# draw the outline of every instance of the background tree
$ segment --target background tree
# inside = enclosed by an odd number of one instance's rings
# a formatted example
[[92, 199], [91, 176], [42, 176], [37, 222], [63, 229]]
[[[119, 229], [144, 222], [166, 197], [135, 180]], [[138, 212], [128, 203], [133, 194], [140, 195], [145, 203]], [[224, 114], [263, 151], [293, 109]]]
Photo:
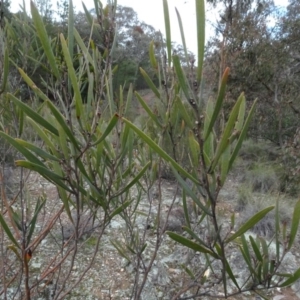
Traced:
[[68, 16], [69, 4], [67, 0], [63, 1], [57, 1], [56, 6], [57, 7], [56, 14], [58, 15], [59, 19], [60, 22], [66, 25]]
[[155, 48], [156, 53], [159, 53], [162, 46], [162, 35], [151, 26], [138, 20], [136, 13], [133, 9], [128, 7], [118, 6], [116, 17], [116, 21], [118, 26], [118, 45], [116, 55], [116, 63], [119, 67], [115, 75], [115, 85], [117, 86], [126, 79], [127, 84], [134, 83], [135, 88], [140, 89], [145, 88], [145, 84], [139, 71], [140, 66], [150, 72], [150, 76], [155, 80], [154, 73], [150, 67], [148, 58], [149, 56], [149, 45], [151, 41], [154, 41], [156, 47]]
[[[282, 38], [287, 35], [282, 32], [283, 13], [274, 6], [273, 1], [209, 1], [217, 7], [221, 7], [219, 19], [216, 28], [216, 36], [209, 41], [207, 63], [211, 69], [206, 71], [214, 78], [219, 77], [225, 66], [230, 66], [232, 70], [228, 85], [229, 92], [227, 99], [228, 103], [244, 90], [250, 100], [259, 99], [256, 120], [253, 124], [250, 132], [252, 136], [268, 139], [279, 145], [283, 145], [284, 141], [295, 132], [297, 121], [288, 104], [291, 86], [291, 82], [288, 78], [291, 71], [291, 50], [286, 40]], [[212, 90], [218, 88], [210, 86]]]
[[11, 4], [10, 0], [1, 0], [0, 3], [0, 24], [2, 28], [4, 25], [4, 20], [5, 18], [9, 20], [11, 19], [12, 15], [12, 13], [10, 11], [10, 4]]
[[54, 16], [54, 12], [52, 2], [49, 0], [35, 0], [35, 4], [37, 7], [41, 15], [45, 21], [45, 23], [50, 22], [51, 22]]

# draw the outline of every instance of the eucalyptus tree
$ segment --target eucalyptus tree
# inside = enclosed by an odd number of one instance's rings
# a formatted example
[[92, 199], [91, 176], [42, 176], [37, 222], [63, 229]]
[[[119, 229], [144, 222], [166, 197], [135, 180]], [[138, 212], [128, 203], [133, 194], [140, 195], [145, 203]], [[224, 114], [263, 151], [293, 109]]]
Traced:
[[151, 76], [155, 76], [151, 69], [148, 58], [149, 56], [149, 43], [153, 40], [156, 46], [156, 53], [160, 51], [162, 44], [162, 37], [159, 31], [155, 30], [154, 27], [139, 20], [137, 15], [133, 8], [121, 6], [118, 6], [116, 16], [116, 20], [118, 28], [118, 45], [116, 53], [116, 60], [119, 67], [115, 75], [117, 85], [123, 82], [127, 79], [127, 84], [133, 82], [136, 88], [146, 88], [140, 75], [139, 68], [141, 67], [152, 73]]
[[11, 19], [12, 13], [11, 14], [10, 9], [11, 1], [9, 0], [1, 0], [0, 3], [0, 24], [3, 28], [4, 24], [4, 20], [5, 18], [9, 20]]
[[[253, 136], [268, 139], [279, 145], [283, 145], [285, 139], [292, 134], [293, 121], [290, 108], [287, 104], [290, 85], [288, 81], [290, 70], [290, 63], [289, 42], [284, 38], [285, 34], [282, 31], [282, 20], [284, 20], [284, 12], [275, 7], [272, 1], [225, 1], [209, 1], [220, 10], [218, 22], [216, 26], [216, 36], [210, 40], [208, 49], [207, 70], [212, 78], [218, 78], [226, 66], [230, 66], [232, 70], [228, 85], [229, 92], [228, 97], [229, 104], [242, 90], [246, 93], [251, 101], [258, 97], [258, 112], [250, 132]], [[216, 84], [211, 89], [217, 89]]]
[[284, 54], [284, 63], [281, 57], [281, 69], [278, 77], [281, 79], [281, 85], [279, 85], [279, 90], [283, 97], [285, 104], [285, 111], [281, 112], [284, 116], [283, 121], [283, 132], [288, 138], [284, 144], [282, 159], [282, 165], [284, 169], [284, 180], [285, 178], [284, 190], [294, 196], [298, 196], [300, 192], [299, 185], [300, 174], [299, 165], [299, 156], [300, 110], [300, 98], [299, 94], [300, 76], [300, 38], [298, 33], [300, 26], [300, 5], [298, 1], [289, 1], [289, 5], [286, 7], [286, 11], [280, 19], [280, 25], [278, 33], [279, 46]]
[[54, 13], [52, 1], [48, 0], [35, 0], [35, 3], [41, 15], [45, 21], [46, 23], [51, 21], [53, 19]]

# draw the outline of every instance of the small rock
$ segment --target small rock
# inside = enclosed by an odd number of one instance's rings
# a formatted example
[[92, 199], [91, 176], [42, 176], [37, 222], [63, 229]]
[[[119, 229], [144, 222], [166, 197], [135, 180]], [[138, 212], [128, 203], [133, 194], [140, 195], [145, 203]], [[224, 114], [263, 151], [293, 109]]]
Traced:
[[[78, 230], [78, 237], [81, 238], [85, 235], [90, 235], [98, 226], [97, 224], [93, 222], [93, 217], [92, 213], [88, 211], [89, 212], [83, 213], [80, 216]], [[64, 225], [62, 229], [63, 237], [64, 240], [67, 240], [74, 236], [75, 230], [75, 226], [77, 219], [77, 212], [73, 210], [72, 214], [72, 218], [74, 222], [74, 224], [72, 224], [70, 220], [68, 224]]]
[[[177, 232], [182, 232], [182, 226], [186, 225], [184, 210], [182, 206], [176, 206], [171, 209], [169, 216], [168, 215], [168, 212], [162, 214], [161, 223], [161, 227], [162, 229], [165, 224], [167, 220], [166, 230]], [[193, 212], [193, 208], [192, 203], [188, 202], [188, 210], [190, 216]], [[166, 221], [167, 217], [168, 216], [168, 220], [167, 219]]]
[[113, 230], [114, 229], [122, 228], [122, 224], [119, 222], [114, 220], [110, 222], [110, 226]]

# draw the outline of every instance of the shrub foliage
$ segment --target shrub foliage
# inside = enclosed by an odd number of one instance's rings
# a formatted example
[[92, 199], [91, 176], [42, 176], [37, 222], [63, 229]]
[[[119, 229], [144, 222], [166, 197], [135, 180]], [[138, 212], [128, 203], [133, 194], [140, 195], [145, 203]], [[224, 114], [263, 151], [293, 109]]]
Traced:
[[[15, 211], [2, 186], [2, 206], [0, 221], [5, 237], [10, 243], [6, 257], [9, 262], [9, 272], [4, 273], [2, 293], [7, 293], [7, 287], [18, 285], [17, 294], [30, 300], [39, 293], [37, 287], [55, 278], [59, 284], [55, 292], [55, 299], [64, 299], [83, 278], [92, 265], [102, 240], [104, 231], [113, 218], [120, 217], [126, 221], [125, 244], [112, 240], [113, 245], [124, 258], [136, 264], [136, 272], [132, 295], [134, 299], [140, 299], [148, 276], [164, 236], [168, 235], [172, 240], [197, 253], [206, 260], [206, 267], [195, 272], [187, 265], [183, 267], [189, 277], [188, 285], [177, 289], [172, 298], [178, 299], [188, 291], [193, 291], [193, 297], [217, 296], [212, 288], [208, 290], [194, 289], [208, 281], [207, 270], [213, 271], [223, 285], [223, 297], [250, 291], [261, 294], [261, 290], [290, 285], [300, 277], [300, 268], [294, 274], [281, 274], [279, 267], [284, 257], [294, 243], [300, 219], [300, 202], [296, 203], [289, 233], [280, 227], [278, 205], [267, 207], [257, 212], [241, 225], [236, 226], [234, 213], [228, 221], [229, 226], [224, 226], [217, 213], [220, 192], [241, 148], [255, 110], [256, 101], [247, 110], [245, 95], [241, 93], [229, 112], [223, 127], [221, 120], [229, 72], [228, 67], [223, 74], [216, 99], [211, 98], [206, 101], [202, 99], [202, 70], [204, 58], [205, 16], [204, 0], [195, 0], [198, 48], [196, 69], [190, 58], [185, 42], [183, 25], [178, 10], [177, 15], [181, 32], [185, 64], [184, 68], [178, 55], [172, 51], [168, 1], [163, 0], [165, 24], [165, 50], [159, 56], [152, 41], [149, 46], [149, 58], [153, 72], [158, 79], [156, 84], [142, 67], [139, 71], [158, 101], [152, 109], [137, 91], [135, 95], [147, 114], [152, 126], [152, 132], [146, 127], [141, 129], [128, 118], [133, 91], [130, 85], [127, 93], [120, 87], [117, 98], [114, 94], [113, 75], [113, 60], [117, 45], [115, 18], [117, 1], [106, 6], [95, 0], [95, 16], [85, 9], [86, 17], [91, 26], [90, 39], [85, 42], [74, 26], [73, 3], [69, 0], [68, 35], [61, 34], [54, 39], [49, 36], [43, 20], [33, 2], [31, 2], [32, 23], [26, 27], [31, 36], [29, 57], [45, 72], [40, 83], [23, 67], [18, 67], [19, 74], [30, 89], [32, 97], [42, 102], [37, 111], [6, 87], [9, 69], [7, 49], [1, 52], [2, 88], [1, 101], [8, 99], [18, 118], [19, 131], [17, 138], [2, 125], [1, 138], [18, 151], [19, 158], [14, 163], [20, 168], [38, 173], [57, 188], [61, 205], [45, 228], [40, 229], [37, 223], [48, 200], [46, 196], [36, 199], [33, 209], [27, 209], [30, 201], [23, 192], [16, 198], [20, 203], [21, 211]], [[146, 268], [144, 258], [146, 229], [142, 232], [136, 230], [137, 209], [143, 192], [148, 194], [156, 179], [161, 177], [162, 166], [167, 166], [182, 189], [183, 216], [185, 220], [182, 234], [164, 230], [159, 210], [156, 220], [156, 247]], [[43, 245], [43, 241], [64, 213], [73, 227], [65, 242], [60, 246], [60, 255], [43, 268], [39, 277], [33, 275], [30, 259]], [[78, 252], [80, 238], [93, 226], [100, 227], [93, 240], [94, 250], [90, 264], [76, 275], [73, 268]], [[275, 257], [271, 255], [270, 244], [263, 238], [246, 236], [247, 231], [256, 225], [274, 208], [275, 228], [274, 241], [276, 245]], [[238, 281], [228, 258], [233, 243], [238, 243], [239, 250], [249, 271], [249, 277]], [[22, 133], [29, 127], [33, 128], [38, 138], [34, 141], [22, 139]], [[190, 218], [191, 206], [202, 212], [193, 224]], [[98, 35], [102, 46], [95, 44], [92, 38], [95, 30]], [[137, 190], [136, 197], [132, 197], [132, 189]], [[234, 286], [234, 290], [228, 290], [229, 282]], [[66, 259], [71, 257], [71, 263], [66, 265]], [[18, 258], [14, 263], [11, 259], [12, 255]], [[7, 31], [11, 33], [13, 29], [7, 25]], [[187, 201], [187, 196], [191, 197], [192, 205]], [[198, 229], [203, 226], [209, 229], [204, 231]], [[18, 62], [12, 58], [12, 63], [18, 66]], [[145, 269], [140, 274], [140, 265]]]

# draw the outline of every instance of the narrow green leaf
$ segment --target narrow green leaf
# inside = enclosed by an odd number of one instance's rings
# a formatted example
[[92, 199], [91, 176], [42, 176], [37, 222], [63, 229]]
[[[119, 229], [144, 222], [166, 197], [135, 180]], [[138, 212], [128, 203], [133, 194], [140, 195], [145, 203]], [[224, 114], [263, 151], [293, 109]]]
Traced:
[[197, 75], [197, 80], [198, 84], [201, 82], [204, 57], [205, 41], [205, 1], [203, 0], [196, 0], [196, 12], [197, 32], [198, 54], [197, 56], [198, 60]]
[[69, 0], [69, 6], [68, 23], [68, 48], [71, 59], [73, 57], [74, 47], [74, 14], [73, 1], [71, 0]]
[[171, 63], [171, 41], [172, 43], [171, 37], [171, 33], [170, 20], [169, 13], [168, 2], [167, 0], [163, 0], [164, 21], [165, 23], [166, 38], [167, 52], [168, 64], [170, 67]]
[[[226, 68], [223, 75], [220, 88], [219, 91], [216, 103], [211, 119], [204, 137], [204, 141], [207, 139], [212, 130], [215, 123], [220, 112], [222, 107], [225, 94], [226, 86], [229, 74], [229, 68]], [[202, 1], [204, 0], [199, 0]]]
[[3, 92], [6, 88], [7, 81], [9, 72], [9, 57], [8, 50], [9, 49], [5, 48], [4, 55], [3, 67], [2, 74], [3, 72], [2, 81], [0, 92], [0, 93]]
[[88, 73], [88, 82], [89, 80], [88, 87], [88, 92], [86, 106], [86, 110], [87, 108], [86, 114], [87, 116], [94, 115], [95, 112], [92, 112], [93, 108], [93, 104], [95, 99], [94, 96], [94, 84], [95, 80], [94, 79], [95, 77], [93, 73]]
[[82, 52], [84, 56], [90, 64], [94, 67], [94, 61], [92, 57], [89, 52], [88, 48], [85, 45], [83, 41], [75, 27], [74, 26], [73, 32], [75, 39]]
[[[93, 17], [92, 15], [86, 7], [86, 6], [83, 1], [82, 4], [85, 14], [87, 20], [90, 26], [92, 26], [93, 22]], [[96, 15], [98, 15], [98, 13], [99, 12], [95, 11]]]
[[199, 199], [200, 197], [197, 196], [193, 191], [187, 184], [185, 180], [183, 180], [183, 179], [174, 168], [175, 167], [171, 166], [173, 170], [174, 175], [179, 183], [185, 191], [193, 200], [207, 215], [212, 216], [212, 213], [203, 205]]
[[141, 68], [139, 68], [142, 75], [149, 87], [154, 93], [156, 96], [156, 97], [160, 99], [161, 97], [161, 96], [158, 90], [155, 85], [143, 68], [139, 67]]
[[32, 235], [34, 231], [37, 219], [40, 211], [45, 204], [46, 202], [46, 198], [42, 199], [43, 198], [38, 198], [36, 205], [34, 214], [28, 226], [29, 226], [29, 231], [27, 237], [27, 241], [26, 246], [28, 246], [31, 240]]
[[235, 125], [235, 130], [240, 132], [241, 131], [243, 127], [245, 114], [246, 110], [246, 102], [245, 97], [243, 92], [242, 95], [242, 101], [240, 105], [239, 111], [238, 118]]
[[24, 122], [24, 114], [22, 110], [20, 110], [18, 111], [19, 123], [19, 129], [18, 133], [20, 137], [21, 136], [23, 132]]
[[114, 31], [114, 35], [113, 42], [110, 49], [110, 54], [108, 54], [112, 57], [116, 48], [118, 39], [118, 33], [117, 35], [118, 29], [118, 24], [116, 21]]
[[158, 69], [157, 60], [156, 62], [154, 47], [154, 43], [153, 39], [150, 43], [149, 48], [149, 57], [152, 68], [154, 68], [156, 70]]
[[13, 101], [15, 105], [16, 105], [26, 113], [29, 117], [42, 126], [54, 134], [58, 136], [58, 130], [47, 121], [46, 121], [44, 117], [37, 113], [30, 107], [18, 99], [13, 95], [8, 93], [9, 98]]
[[228, 168], [230, 156], [230, 147], [227, 147], [223, 153], [221, 157], [221, 177], [220, 175], [221, 186], [223, 186], [227, 177], [228, 172], [229, 170]]
[[194, 279], [196, 278], [193, 272], [188, 267], [183, 264], [180, 265], [192, 280], [196, 280]]
[[22, 223], [20, 214], [16, 212], [10, 207], [10, 209], [9, 207], [13, 220], [13, 221], [18, 229], [19, 229], [21, 232], [23, 228], [22, 227]]
[[294, 209], [293, 216], [291, 224], [291, 228], [289, 240], [287, 250], [289, 250], [292, 246], [293, 244], [298, 230], [300, 218], [300, 199], [296, 204]]
[[235, 213], [234, 211], [231, 215], [230, 220], [230, 225], [231, 229], [234, 229], [235, 223]]
[[[205, 116], [203, 132], [205, 137], [208, 130], [214, 110], [214, 105], [212, 97], [210, 97], [207, 103], [205, 111]], [[215, 153], [214, 148], [214, 140], [213, 131], [211, 131], [204, 143], [203, 151], [209, 159], [210, 162], [212, 160]], [[208, 167], [211, 164], [207, 162], [206, 163]]]
[[64, 205], [64, 208], [69, 218], [69, 220], [73, 221], [71, 212], [70, 207], [70, 194], [67, 194], [66, 190], [62, 187], [61, 186], [57, 186], [58, 191], [59, 195], [60, 198]]
[[189, 62], [190, 60], [187, 49], [185, 38], [183, 26], [182, 21], [180, 14], [177, 9], [176, 7], [175, 9], [176, 13], [180, 30], [182, 44], [185, 56], [186, 63], [189, 69], [190, 62]]
[[112, 74], [111, 69], [108, 75], [105, 79], [105, 83], [107, 87], [106, 92], [106, 94], [108, 101], [110, 112], [110, 116], [113, 116], [115, 113], [117, 109], [116, 104], [114, 100], [112, 86], [113, 88], [112, 79]]
[[4, 132], [0, 131], [0, 136], [2, 137], [14, 147], [22, 154], [23, 154], [25, 158], [32, 162], [41, 166], [45, 166], [39, 159], [24, 147], [18, 143], [15, 139], [12, 138]]
[[[240, 105], [243, 100], [243, 96], [242, 98], [241, 95], [235, 104], [230, 114], [224, 130], [223, 133], [221, 140], [218, 145], [215, 156], [210, 167], [210, 171], [213, 172], [215, 168], [218, 163], [221, 156], [229, 145], [230, 143], [230, 137], [232, 133], [234, 126], [238, 116]], [[226, 155], [229, 156], [229, 153]], [[227, 176], [227, 171], [226, 174]]]
[[125, 250], [122, 246], [119, 241], [115, 240], [115, 241], [110, 240], [112, 241], [110, 241], [114, 248], [117, 250], [121, 257], [125, 258], [129, 263], [131, 260], [128, 255], [127, 255]]
[[274, 206], [271, 206], [264, 209], [257, 213], [253, 216], [240, 227], [233, 235], [226, 239], [226, 243], [230, 242], [234, 240], [238, 237], [245, 233], [247, 231], [260, 221], [261, 219], [265, 217], [265, 215], [271, 211], [273, 208], [274, 210]]
[[19, 166], [29, 169], [30, 169], [39, 173], [44, 176], [44, 175], [54, 179], [57, 180], [62, 180], [65, 179], [61, 176], [55, 173], [54, 173], [45, 167], [41, 166], [42, 165], [35, 164], [29, 161], [21, 160], [16, 160], [16, 165]]
[[236, 158], [244, 140], [246, 136], [250, 122], [252, 118], [257, 101], [258, 100], [255, 100], [251, 108], [247, 118], [245, 122], [244, 126], [239, 136], [239, 138], [235, 147], [232, 153], [229, 163], [228, 169], [230, 170], [232, 166], [232, 165]]
[[260, 262], [258, 263], [256, 268], [257, 272], [257, 276], [256, 281], [258, 282], [262, 282], [264, 278], [263, 277], [262, 269], [263, 263], [263, 259], [262, 261], [258, 261]]
[[13, 235], [3, 217], [1, 213], [0, 215], [0, 221], [1, 225], [5, 232], [7, 236], [10, 240], [16, 247], [20, 249], [20, 247], [18, 243], [15, 239]]
[[251, 245], [256, 257], [258, 260], [258, 261], [262, 263], [263, 259], [263, 257], [261, 253], [260, 252], [260, 240], [258, 239], [256, 239], [256, 242], [252, 236], [249, 236], [249, 238]]
[[[133, 141], [129, 138], [129, 134], [132, 133], [132, 132], [129, 127], [125, 125], [123, 128], [122, 126], [122, 130], [120, 138], [121, 140], [121, 146], [123, 149], [122, 151], [126, 150], [125, 152], [127, 151], [126, 146], [131, 142]], [[127, 153], [130, 159], [130, 156], [132, 156], [132, 153], [128, 152], [130, 153]]]
[[[213, 273], [215, 273], [215, 269], [212, 263], [214, 260], [211, 261], [208, 255], [206, 254], [204, 254], [206, 262], [206, 267], [207, 267], [206, 271], [208, 270], [208, 266], [210, 268]], [[203, 278], [205, 283], [206, 280], [209, 275], [209, 274], [206, 273], [205, 275], [205, 272]]]
[[176, 96], [175, 102], [178, 107], [180, 113], [185, 122], [191, 130], [194, 126], [194, 125], [192, 121], [192, 118], [188, 113], [180, 98], [181, 97]]
[[212, 97], [209, 97], [208, 101], [207, 102], [206, 108], [204, 114], [205, 112], [204, 128], [203, 127], [204, 133], [205, 137], [206, 136], [209, 126], [210, 123], [214, 112], [214, 102]]
[[292, 284], [300, 278], [300, 268], [295, 272], [294, 272], [293, 276], [286, 280], [286, 281], [279, 285], [279, 287], [284, 287], [288, 286]]
[[186, 197], [186, 193], [184, 189], [183, 188], [182, 195], [183, 206], [184, 212], [185, 220], [188, 228], [191, 228], [190, 218], [189, 215], [190, 215], [187, 201]]
[[69, 52], [67, 44], [63, 34], [60, 34], [60, 39], [62, 47], [63, 53], [68, 70], [68, 74], [74, 91], [75, 105], [76, 112], [76, 116], [78, 120], [80, 119], [83, 111], [83, 107], [81, 94], [79, 86], [79, 80], [77, 79], [75, 71], [73, 65], [73, 58]]
[[[73, 1], [71, 0], [69, 0], [68, 15], [68, 27], [67, 25], [68, 31], [68, 39], [67, 37], [68, 45], [68, 51], [70, 55], [71, 58], [73, 58], [74, 54], [74, 16]], [[70, 77], [69, 75], [68, 82], [68, 92], [71, 93], [72, 93], [71, 82]]]
[[131, 82], [130, 84], [127, 95], [126, 103], [124, 112], [124, 116], [126, 116], [126, 118], [128, 114], [131, 107], [133, 95], [133, 86]]
[[188, 233], [191, 237], [191, 238], [196, 240], [197, 242], [201, 244], [205, 247], [206, 246], [205, 242], [201, 239], [199, 237], [193, 230], [186, 226], [183, 226], [182, 229]]
[[49, 38], [46, 31], [44, 24], [40, 15], [33, 1], [30, 2], [31, 8], [31, 14], [35, 25], [36, 31], [43, 47], [44, 51], [45, 52], [50, 64], [52, 71], [56, 78], [59, 78], [60, 76], [58, 68], [56, 64], [55, 56], [54, 56]]
[[157, 116], [153, 113], [151, 109], [143, 99], [138, 92], [136, 92], [134, 93], [137, 98], [137, 99], [145, 110], [151, 119], [161, 128], [162, 128], [162, 126], [160, 122], [158, 120]]
[[183, 167], [181, 166], [171, 157], [158, 145], [147, 135], [132, 123], [128, 120], [124, 118], [122, 118], [123, 121], [137, 134], [138, 134], [141, 139], [145, 142], [156, 152], [164, 159], [168, 162], [170, 162], [172, 166], [184, 176], [192, 180], [194, 183], [199, 184], [199, 183], [190, 173], [183, 169]]
[[178, 80], [181, 88], [187, 100], [190, 100], [191, 96], [190, 95], [190, 88], [185, 74], [182, 69], [180, 64], [180, 60], [178, 55], [173, 55], [173, 62]]
[[[80, 193], [86, 197], [97, 205], [107, 209], [107, 202], [104, 201], [106, 201], [105, 196], [103, 198], [103, 191], [95, 188], [95, 186], [91, 186], [93, 187], [92, 192], [94, 192], [94, 195], [92, 195], [92, 193], [86, 191], [86, 188], [80, 185], [77, 185], [77, 189], [78, 188]], [[69, 201], [71, 201], [70, 199]]]
[[188, 139], [189, 143], [189, 147], [191, 156], [192, 164], [193, 167], [198, 168], [199, 164], [200, 148], [199, 143], [195, 140], [194, 133], [191, 131], [190, 130]]
[[126, 201], [112, 212], [109, 217], [109, 219], [111, 219], [115, 216], [120, 214], [123, 211], [131, 204], [133, 200], [129, 200], [127, 201]]
[[240, 249], [240, 250], [247, 265], [249, 270], [251, 273], [253, 277], [257, 277], [258, 276], [256, 271], [254, 269], [251, 263], [251, 260], [249, 260], [246, 253], [245, 252], [245, 248], [244, 248], [240, 246], [239, 245]]
[[75, 162], [78, 167], [80, 171], [84, 176], [87, 181], [89, 181], [89, 184], [91, 184], [91, 180], [90, 180], [86, 170], [83, 163], [82, 164], [82, 160], [79, 158], [78, 157], [75, 161]]
[[95, 146], [101, 143], [109, 134], [113, 129], [117, 123], [119, 118], [119, 116], [118, 114], [114, 114], [106, 128], [104, 132], [98, 140], [93, 143], [93, 146]]
[[127, 184], [126, 184], [125, 188], [124, 188], [115, 195], [114, 195], [115, 197], [120, 195], [126, 192], [127, 191], [139, 181], [142, 177], [151, 164], [150, 160], [142, 169], [137, 175], [138, 176], [135, 176], [133, 180]]
[[141, 255], [145, 250], [148, 244], [146, 242], [141, 249], [140, 252]]
[[61, 160], [57, 157], [41, 149], [41, 147], [38, 147], [33, 144], [28, 142], [21, 139], [16, 138], [15, 141], [21, 145], [22, 146], [28, 149], [36, 154], [40, 157], [46, 160], [59, 161]]
[[31, 125], [37, 134], [45, 144], [57, 158], [62, 158], [62, 155], [57, 151], [56, 147], [50, 139], [46, 133], [47, 131], [42, 129], [34, 120], [29, 117], [26, 118], [26, 119]]
[[22, 262], [22, 258], [21, 258], [20, 254], [17, 249], [14, 245], [8, 245], [7, 248], [13, 251], [18, 259], [19, 259], [20, 262]]
[[126, 248], [133, 254], [136, 255], [136, 252], [130, 245], [126, 244]]
[[[277, 276], [285, 278], [291, 278], [294, 276], [292, 274], [288, 273], [276, 273]], [[282, 280], [283, 279], [280, 279], [280, 283]]]
[[69, 127], [66, 122], [64, 117], [55, 106], [51, 101], [47, 101], [47, 105], [50, 109], [55, 118], [62, 128], [74, 146], [79, 150], [80, 150], [80, 148], [76, 139], [74, 135]]
[[61, 176], [40, 165], [26, 161], [22, 160], [18, 160], [14, 163], [18, 166], [20, 166], [37, 172], [45, 178], [56, 185], [58, 185], [70, 192], [72, 192], [72, 190], [63, 183], [64, 178]]
[[221, 248], [219, 244], [217, 243], [216, 242], [215, 247], [220, 257], [223, 257], [223, 258], [225, 261], [225, 269], [229, 277], [233, 282], [237, 288], [239, 291], [240, 289], [240, 288], [233, 273], [231, 268], [226, 258], [227, 257], [224, 257], [224, 253], [223, 253]]
[[[32, 70], [32, 74], [34, 74], [38, 68], [40, 68], [46, 70], [46, 72], [51, 73], [51, 71], [44, 62], [46, 60], [45, 55], [45, 53], [41, 53], [40, 56], [39, 58], [38, 56], [38, 60], [33, 57], [26, 55], [26, 57], [30, 62], [31, 65], [35, 65], [34, 69]], [[43, 78], [41, 78], [41, 82], [44, 84], [45, 82]], [[43, 49], [40, 50], [43, 51]]]
[[36, 86], [36, 85], [26, 73], [20, 68], [18, 68], [18, 70], [20, 74], [29, 87], [33, 90], [35, 94], [43, 100], [45, 101], [50, 99]]
[[268, 258], [269, 256], [268, 247], [265, 239], [261, 237], [259, 237], [263, 252], [263, 254], [264, 258]]
[[67, 136], [65, 132], [61, 126], [58, 127], [59, 131], [59, 145], [61, 150], [64, 157], [64, 160], [69, 161], [71, 153], [69, 148], [68, 145], [67, 140]]
[[213, 257], [218, 259], [220, 257], [215, 253], [213, 252], [209, 249], [197, 243], [193, 242], [193, 241], [182, 236], [178, 234], [173, 232], [167, 231], [166, 234], [171, 238], [177, 242], [197, 252], [204, 253], [206, 253], [212, 256]]
[[280, 230], [280, 224], [279, 207], [279, 198], [278, 196], [276, 200], [275, 213], [275, 235], [276, 253], [276, 261], [278, 262], [280, 258], [280, 242], [279, 238]]
[[269, 258], [268, 247], [266, 242], [265, 239], [261, 238], [260, 237], [260, 242], [262, 247], [263, 257], [262, 267], [263, 279], [266, 279], [270, 273], [269, 270]]
[[251, 262], [251, 258], [250, 254], [249, 249], [246, 238], [245, 238], [244, 234], [241, 235], [242, 247], [243, 248], [247, 261]]

